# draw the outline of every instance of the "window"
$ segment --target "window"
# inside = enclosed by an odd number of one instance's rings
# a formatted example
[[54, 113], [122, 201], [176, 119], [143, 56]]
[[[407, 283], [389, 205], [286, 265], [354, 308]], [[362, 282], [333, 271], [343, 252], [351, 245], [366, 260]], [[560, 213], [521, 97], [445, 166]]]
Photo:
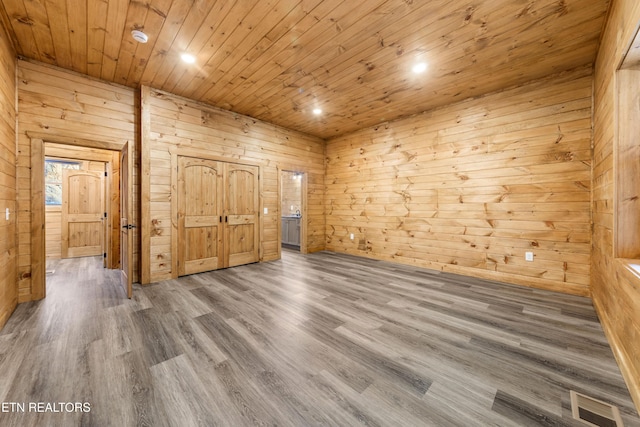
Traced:
[[63, 169], [80, 169], [80, 163], [60, 160], [45, 159], [45, 205], [50, 206], [60, 206], [62, 203], [62, 185]]

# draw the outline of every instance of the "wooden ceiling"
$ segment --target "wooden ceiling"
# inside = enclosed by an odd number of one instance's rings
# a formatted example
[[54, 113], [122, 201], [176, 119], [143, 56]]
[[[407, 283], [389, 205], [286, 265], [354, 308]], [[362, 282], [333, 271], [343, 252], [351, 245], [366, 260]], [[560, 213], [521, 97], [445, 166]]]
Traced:
[[[19, 55], [131, 87], [147, 85], [313, 135], [328, 138], [376, 124], [588, 64], [593, 63], [609, 0], [208, 0], [2, 0], [0, 14]], [[143, 30], [150, 38], [147, 44], [136, 43], [130, 35], [133, 29]], [[418, 60], [428, 63], [427, 71], [416, 76], [410, 69]], [[182, 52], [194, 54], [197, 62], [190, 66], [179, 59]], [[312, 108], [323, 108], [321, 116], [313, 116]]]

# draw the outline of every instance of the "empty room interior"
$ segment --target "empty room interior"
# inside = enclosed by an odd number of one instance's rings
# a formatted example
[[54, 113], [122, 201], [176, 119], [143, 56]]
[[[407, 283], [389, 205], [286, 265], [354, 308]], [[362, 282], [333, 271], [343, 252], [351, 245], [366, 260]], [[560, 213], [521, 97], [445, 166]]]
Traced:
[[544, 425], [640, 426], [640, 3], [636, 0], [272, 0], [0, 0], [0, 425], [30, 426], [49, 425], [229, 425], [513, 426]]

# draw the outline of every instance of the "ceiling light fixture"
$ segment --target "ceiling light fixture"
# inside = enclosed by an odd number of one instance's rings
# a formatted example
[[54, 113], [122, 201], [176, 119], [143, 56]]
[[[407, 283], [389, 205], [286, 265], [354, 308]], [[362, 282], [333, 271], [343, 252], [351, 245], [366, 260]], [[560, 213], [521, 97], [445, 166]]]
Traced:
[[419, 74], [423, 72], [427, 69], [427, 64], [423, 62], [417, 64], [415, 64], [412, 69], [413, 72], [417, 74]]
[[182, 53], [181, 56], [182, 61], [183, 61], [186, 63], [191, 64], [195, 63], [196, 60], [195, 56], [192, 55], [187, 53]]
[[136, 41], [140, 43], [147, 43], [148, 39], [148, 37], [144, 32], [137, 30], [132, 30], [131, 32], [132, 38]]
[[314, 108], [316, 109], [313, 109], [313, 114], [318, 115], [322, 114], [322, 109], [318, 108]]

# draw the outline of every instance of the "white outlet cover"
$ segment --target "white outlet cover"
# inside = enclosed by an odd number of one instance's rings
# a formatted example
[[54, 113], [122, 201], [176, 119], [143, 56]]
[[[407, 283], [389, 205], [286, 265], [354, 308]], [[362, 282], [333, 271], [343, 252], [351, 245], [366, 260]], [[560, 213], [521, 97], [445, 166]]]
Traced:
[[533, 252], [525, 252], [525, 260], [530, 262], [534, 261], [534, 256]]

